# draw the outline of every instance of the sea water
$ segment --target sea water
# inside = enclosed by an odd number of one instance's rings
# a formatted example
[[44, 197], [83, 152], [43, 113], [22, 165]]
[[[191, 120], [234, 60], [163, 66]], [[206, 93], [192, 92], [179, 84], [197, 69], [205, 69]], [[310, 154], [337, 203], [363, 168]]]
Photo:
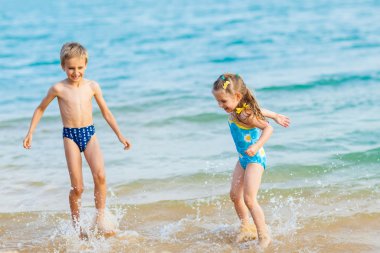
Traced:
[[[231, 174], [237, 159], [225, 112], [219, 108], [211, 93], [212, 82], [223, 72], [239, 73], [263, 107], [290, 116], [291, 128], [285, 129], [272, 122], [274, 134], [265, 145], [268, 161], [259, 196], [273, 240], [269, 250], [275, 252], [378, 252], [380, 248], [378, 237], [380, 212], [380, 102], [380, 60], [380, 1], [150, 1], [38, 1], [0, 1], [0, 173], [0, 249], [5, 251], [38, 252], [243, 252], [258, 248], [255, 241], [242, 244], [233, 243], [239, 223], [228, 196]], [[88, 241], [79, 241], [71, 226], [68, 201], [70, 185], [62, 142], [62, 125], [56, 99], [49, 105], [33, 136], [32, 150], [24, 150], [22, 146], [33, 112], [52, 84], [66, 77], [60, 66], [59, 51], [63, 43], [77, 40], [89, 50], [89, 61], [85, 77], [99, 82], [105, 99], [124, 135], [131, 140], [133, 147], [126, 153], [94, 102], [94, 124], [105, 160], [108, 188], [107, 205], [119, 224], [119, 234], [111, 239], [93, 238]], [[85, 223], [91, 223], [94, 208], [92, 176], [83, 158], [84, 185], [82, 217]]]

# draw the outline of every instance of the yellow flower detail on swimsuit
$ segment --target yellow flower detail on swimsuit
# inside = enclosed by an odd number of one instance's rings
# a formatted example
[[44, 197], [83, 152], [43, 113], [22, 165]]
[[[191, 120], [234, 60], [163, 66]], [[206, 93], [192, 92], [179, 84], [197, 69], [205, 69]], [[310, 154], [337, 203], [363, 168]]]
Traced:
[[230, 83], [230, 81], [225, 81], [223, 85], [223, 88], [224, 90], [227, 89], [227, 88]]
[[244, 137], [244, 140], [249, 143], [250, 143], [252, 139], [250, 134], [246, 134]]
[[244, 110], [248, 108], [249, 108], [249, 104], [248, 106], [245, 102], [243, 105], [243, 107], [238, 108], [240, 107], [236, 108], [236, 113], [239, 114]]
[[261, 156], [265, 156], [265, 153], [264, 148], [261, 148], [259, 151], [259, 152]]

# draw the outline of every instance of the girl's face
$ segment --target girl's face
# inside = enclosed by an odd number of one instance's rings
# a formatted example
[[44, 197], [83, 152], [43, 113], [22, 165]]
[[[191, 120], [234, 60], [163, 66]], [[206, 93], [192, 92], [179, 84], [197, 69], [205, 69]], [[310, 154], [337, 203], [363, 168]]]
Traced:
[[218, 103], [219, 107], [224, 109], [227, 113], [232, 113], [235, 109], [239, 103], [242, 97], [240, 93], [236, 92], [235, 94], [231, 94], [227, 93], [223, 90], [219, 89], [221, 90], [215, 91], [213, 91], [213, 94]]

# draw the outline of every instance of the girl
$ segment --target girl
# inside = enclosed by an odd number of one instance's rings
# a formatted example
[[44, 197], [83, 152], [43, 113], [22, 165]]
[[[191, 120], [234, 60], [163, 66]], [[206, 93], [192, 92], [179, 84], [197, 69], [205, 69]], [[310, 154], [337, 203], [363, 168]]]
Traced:
[[[265, 119], [265, 117], [271, 118], [284, 127], [288, 127], [290, 122], [286, 116], [279, 114], [260, 108], [257, 101], [240, 76], [233, 74], [223, 74], [214, 82], [212, 92], [220, 107], [224, 109], [229, 115], [229, 124], [231, 133], [239, 155], [239, 159], [236, 165], [233, 173], [230, 194], [231, 199], [233, 203], [237, 214], [241, 222], [240, 230], [236, 240], [239, 242], [255, 239], [257, 233], [259, 240], [260, 247], [266, 248], [270, 244], [271, 240], [266, 226], [264, 213], [257, 200], [257, 195], [260, 185], [263, 172], [266, 166], [266, 158], [263, 146], [272, 134], [273, 129]], [[249, 220], [249, 212], [251, 215], [255, 225], [250, 225]]]

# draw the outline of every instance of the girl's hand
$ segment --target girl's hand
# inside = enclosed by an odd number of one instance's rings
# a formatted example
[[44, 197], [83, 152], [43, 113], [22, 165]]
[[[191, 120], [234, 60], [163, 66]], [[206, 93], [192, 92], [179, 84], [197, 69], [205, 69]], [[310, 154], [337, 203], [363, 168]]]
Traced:
[[275, 122], [280, 125], [284, 127], [288, 127], [290, 124], [290, 119], [286, 116], [281, 114], [277, 114], [274, 119]]
[[23, 147], [26, 149], [30, 149], [31, 147], [32, 139], [32, 135], [28, 135], [24, 138], [23, 143]]
[[122, 137], [118, 139], [120, 140], [119, 141], [124, 145], [124, 150], [129, 150], [131, 148], [131, 144], [129, 140], [123, 137]]
[[258, 152], [259, 148], [256, 144], [254, 144], [250, 146], [245, 152], [247, 155], [252, 157], [253, 156]]

